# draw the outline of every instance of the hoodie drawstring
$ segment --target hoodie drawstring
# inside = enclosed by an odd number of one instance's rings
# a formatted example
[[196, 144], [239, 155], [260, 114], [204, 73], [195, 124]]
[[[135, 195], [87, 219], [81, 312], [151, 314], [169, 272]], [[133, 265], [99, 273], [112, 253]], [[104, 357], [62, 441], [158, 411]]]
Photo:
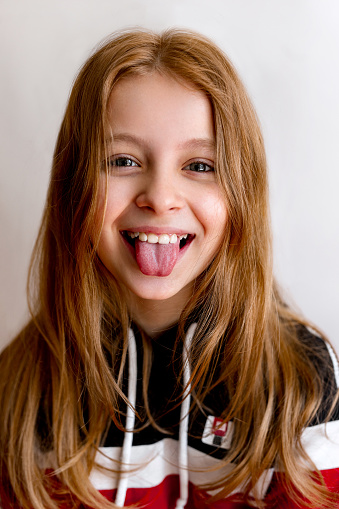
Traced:
[[121, 455], [121, 467], [115, 503], [119, 507], [123, 507], [126, 497], [128, 482], [128, 476], [123, 474], [128, 468], [130, 460], [134, 433], [135, 413], [137, 382], [137, 354], [135, 338], [132, 329], [129, 330], [128, 347], [128, 399], [130, 404], [127, 407], [126, 420], [124, 437]]
[[[191, 397], [191, 385], [189, 382], [191, 375], [189, 359], [190, 348], [197, 324], [193, 323], [189, 328], [186, 335], [183, 347], [183, 385], [185, 389], [181, 406], [180, 416], [179, 439], [179, 450], [178, 454], [179, 466], [179, 478], [180, 496], [177, 500], [175, 509], [183, 509], [187, 502], [189, 490], [188, 459], [188, 435], [189, 413]], [[137, 384], [137, 354], [135, 338], [132, 330], [130, 328], [128, 342], [128, 399], [130, 403], [127, 407], [125, 431], [121, 455], [121, 467], [116, 496], [115, 503], [118, 507], [124, 507], [128, 484], [128, 477], [126, 474], [130, 460], [133, 441], [133, 434], [135, 419], [135, 411]]]
[[175, 509], [183, 509], [186, 504], [188, 499], [189, 489], [188, 454], [188, 433], [189, 415], [191, 396], [191, 384], [189, 383], [191, 375], [189, 356], [190, 348], [196, 327], [197, 323], [193, 323], [188, 330], [183, 347], [183, 383], [185, 390], [181, 406], [179, 434], [179, 472], [180, 492], [180, 496], [176, 503]]

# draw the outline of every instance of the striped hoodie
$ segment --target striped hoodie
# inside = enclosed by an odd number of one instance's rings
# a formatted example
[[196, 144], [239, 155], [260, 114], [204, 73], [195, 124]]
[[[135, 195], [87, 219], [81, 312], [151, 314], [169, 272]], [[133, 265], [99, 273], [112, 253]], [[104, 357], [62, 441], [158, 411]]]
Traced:
[[[241, 488], [228, 499], [209, 502], [210, 497], [216, 493], [200, 488], [218, 480], [231, 469], [232, 465], [222, 466], [222, 461], [231, 445], [234, 428], [234, 422], [222, 423], [220, 416], [228, 396], [218, 387], [214, 388], [204, 402], [204, 407], [189, 413], [191, 404], [190, 397], [180, 398], [182, 388], [176, 386], [176, 379], [183, 361], [184, 367], [183, 383], [189, 382], [190, 368], [186, 353], [194, 332], [194, 323], [188, 331], [183, 350], [183, 359], [173, 360], [173, 347], [177, 331], [174, 327], [152, 342], [153, 357], [149, 389], [149, 402], [150, 410], [160, 429], [150, 426], [144, 427], [131, 409], [127, 409], [126, 426], [128, 431], [123, 433], [112, 424], [96, 456], [97, 463], [103, 467], [120, 471], [119, 475], [97, 468], [92, 471], [90, 478], [93, 484], [104, 496], [122, 506], [136, 503], [147, 509], [188, 509], [208, 507], [212, 509], [244, 509], [250, 507], [239, 500]], [[339, 404], [328, 422], [324, 422], [339, 386], [339, 368], [334, 352], [323, 340], [304, 327], [300, 325], [300, 341], [306, 342], [315, 351], [322, 351], [325, 362], [320, 362], [315, 354], [313, 360], [322, 377], [326, 393], [317, 415], [302, 434], [302, 444], [315, 466], [320, 470], [327, 485], [332, 491], [339, 493]], [[125, 388], [129, 398], [139, 415], [143, 415], [142, 378], [143, 352], [141, 337], [136, 329], [136, 335], [130, 330], [128, 372], [125, 383]], [[286, 509], [298, 509], [296, 505], [284, 490], [283, 473], [273, 466], [261, 476], [256, 486], [257, 494], [273, 508]]]

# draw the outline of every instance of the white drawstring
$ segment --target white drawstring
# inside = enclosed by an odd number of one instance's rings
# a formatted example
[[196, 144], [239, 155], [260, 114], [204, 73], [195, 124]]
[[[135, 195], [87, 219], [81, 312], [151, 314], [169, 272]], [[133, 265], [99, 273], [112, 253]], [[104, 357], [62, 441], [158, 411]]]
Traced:
[[[191, 374], [189, 359], [190, 348], [197, 324], [193, 323], [188, 330], [183, 347], [183, 386], [186, 388], [183, 395], [183, 400], [181, 405], [179, 435], [179, 452], [178, 456], [179, 464], [179, 474], [180, 496], [176, 503], [175, 509], [183, 509], [187, 502], [189, 491], [188, 460], [188, 435], [189, 413], [191, 397], [190, 393], [191, 389], [191, 385], [189, 382]], [[130, 403], [127, 407], [125, 431], [121, 455], [121, 467], [116, 496], [115, 503], [118, 507], [124, 507], [128, 484], [128, 477], [124, 474], [128, 469], [131, 454], [133, 439], [133, 434], [135, 419], [136, 389], [137, 391], [137, 355], [135, 337], [131, 328], [129, 332], [128, 349], [128, 356], [129, 360], [128, 369], [128, 399]]]
[[180, 420], [179, 437], [179, 471], [180, 493], [180, 497], [176, 502], [175, 509], [183, 509], [187, 502], [189, 491], [188, 457], [188, 435], [189, 413], [191, 397], [191, 385], [189, 382], [191, 375], [189, 356], [190, 348], [197, 324], [193, 323], [188, 330], [183, 347], [183, 384], [186, 388], [183, 396], [183, 400], [181, 406]]
[[121, 455], [121, 467], [115, 503], [119, 508], [124, 506], [127, 491], [128, 481], [128, 477], [124, 473], [128, 468], [130, 459], [134, 433], [135, 413], [137, 382], [137, 355], [135, 339], [132, 329], [129, 330], [128, 347], [128, 399], [130, 403], [127, 407], [126, 422], [125, 427], [126, 429], [124, 437]]

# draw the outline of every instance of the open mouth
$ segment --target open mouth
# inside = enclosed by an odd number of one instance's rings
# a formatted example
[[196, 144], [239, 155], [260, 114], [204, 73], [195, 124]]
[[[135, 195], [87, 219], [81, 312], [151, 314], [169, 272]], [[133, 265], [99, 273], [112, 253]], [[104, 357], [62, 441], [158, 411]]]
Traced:
[[152, 232], [134, 232], [127, 230], [120, 231], [126, 245], [135, 259], [140, 270], [144, 275], [151, 276], [165, 277], [171, 274], [177, 262], [184, 254], [195, 237], [195, 234], [188, 234], [162, 233], [156, 234]]
[[159, 235], [153, 233], [137, 232], [133, 232], [124, 230], [120, 232], [126, 241], [134, 248], [137, 239], [141, 242], [147, 242], [151, 244], [159, 244], [163, 245], [170, 244], [176, 244], [179, 240], [179, 250], [183, 249], [184, 247], [189, 245], [192, 241], [196, 235], [187, 233], [182, 235], [172, 234], [163, 233]]

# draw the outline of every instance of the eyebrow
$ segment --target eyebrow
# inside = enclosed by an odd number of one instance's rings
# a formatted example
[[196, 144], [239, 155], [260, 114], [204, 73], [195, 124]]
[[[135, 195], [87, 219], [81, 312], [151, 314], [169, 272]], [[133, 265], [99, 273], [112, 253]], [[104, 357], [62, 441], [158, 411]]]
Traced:
[[[178, 148], [181, 149], [203, 148], [215, 151], [215, 140], [210, 138], [192, 138], [179, 144]], [[126, 133], [118, 133], [112, 136], [111, 136], [105, 140], [106, 145], [115, 141], [121, 141], [134, 144], [141, 147], [147, 145], [147, 141], [140, 137]]]

